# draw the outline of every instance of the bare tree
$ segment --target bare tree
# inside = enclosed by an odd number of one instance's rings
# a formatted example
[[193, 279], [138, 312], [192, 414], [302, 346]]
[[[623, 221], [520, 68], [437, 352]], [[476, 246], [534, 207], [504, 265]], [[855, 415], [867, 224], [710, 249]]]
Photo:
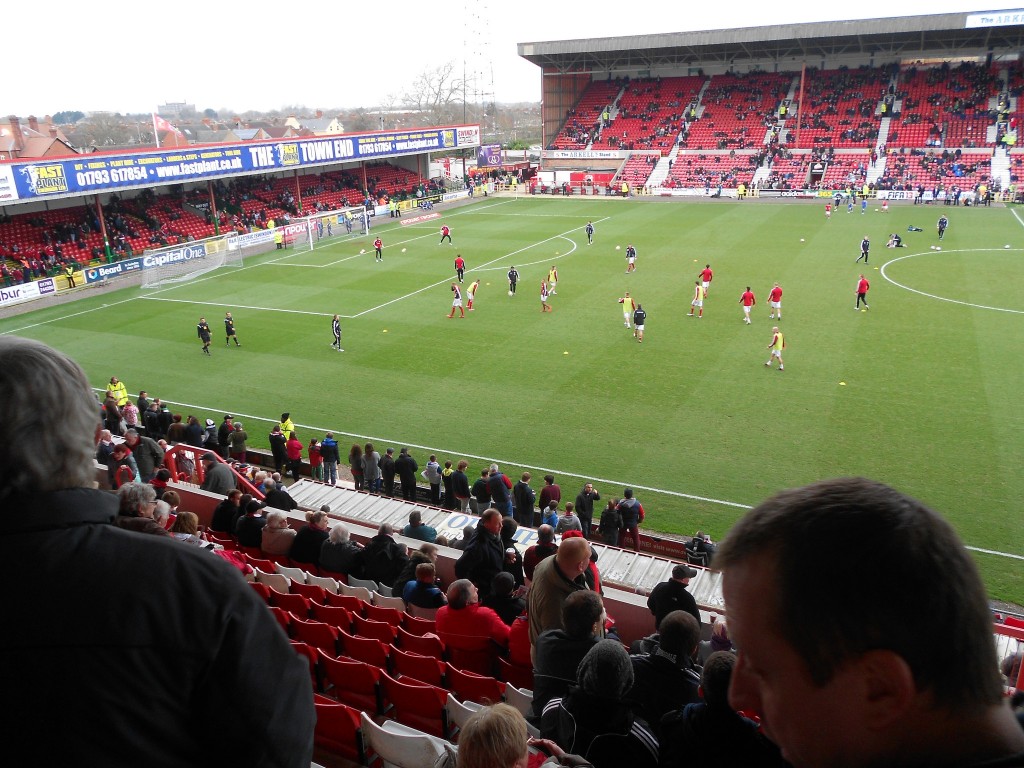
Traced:
[[119, 114], [104, 112], [95, 112], [78, 124], [76, 132], [82, 136], [81, 146], [90, 145], [99, 147], [124, 145], [139, 142], [139, 135], [141, 131], [143, 141], [152, 141], [152, 124], [143, 125], [138, 121], [126, 118]]
[[452, 60], [439, 65], [436, 69], [423, 72], [413, 80], [403, 98], [408, 108], [419, 113], [426, 125], [443, 125], [461, 121], [465, 110], [465, 81], [456, 71], [456, 63]]

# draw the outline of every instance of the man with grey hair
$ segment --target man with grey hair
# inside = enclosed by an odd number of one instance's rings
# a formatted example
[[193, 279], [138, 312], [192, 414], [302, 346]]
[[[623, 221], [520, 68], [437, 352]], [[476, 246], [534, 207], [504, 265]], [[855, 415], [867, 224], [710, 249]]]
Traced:
[[140, 476], [143, 482], [149, 482], [155, 476], [157, 469], [163, 466], [164, 458], [164, 452], [156, 441], [149, 437], [141, 435], [135, 430], [130, 429], [125, 432], [125, 443], [131, 450], [139, 470]]
[[358, 560], [363, 548], [360, 544], [351, 540], [349, 530], [344, 523], [338, 522], [331, 526], [328, 538], [321, 546], [319, 564], [320, 568], [336, 573], [352, 574], [358, 577], [362, 574], [358, 569]]
[[154, 486], [145, 483], [133, 482], [126, 482], [119, 488], [117, 494], [119, 507], [117, 517], [114, 521], [119, 527], [136, 532], [164, 536], [169, 535], [165, 528], [156, 522], [156, 510], [158, 503]]
[[[226, 561], [201, 549], [138, 534], [112, 525], [119, 506], [117, 496], [95, 489], [94, 453], [100, 427], [95, 396], [82, 369], [67, 356], [35, 341], [5, 335], [0, 338], [0, 383], [5, 409], [0, 442], [0, 535], [8, 546], [5, 556], [11, 568], [31, 574], [37, 590], [16, 590], [5, 598], [9, 611], [34, 617], [1, 640], [0, 673], [5, 692], [20, 704], [7, 716], [7, 727], [29, 743], [45, 746], [47, 762], [100, 765], [162, 763], [199, 766], [235, 763], [309, 768], [315, 719], [307, 664], [298, 658], [266, 607]], [[38, 402], [48, 403], [48, 417], [62, 426], [58, 432], [38, 428]], [[47, 594], [48, 611], [37, 610], [40, 593]], [[60, 679], [61, 694], [54, 697], [51, 681]], [[53, 739], [53, 723], [60, 722], [61, 738]], [[144, 727], [130, 713], [146, 713]]]
[[492, 506], [498, 509], [503, 516], [513, 516], [513, 507], [511, 493], [513, 486], [509, 478], [501, 472], [497, 464], [490, 464], [487, 486], [491, 499]]

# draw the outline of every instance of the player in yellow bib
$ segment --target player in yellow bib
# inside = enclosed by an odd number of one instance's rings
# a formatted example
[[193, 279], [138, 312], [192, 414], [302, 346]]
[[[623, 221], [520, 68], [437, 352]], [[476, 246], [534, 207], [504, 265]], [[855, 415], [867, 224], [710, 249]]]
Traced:
[[773, 335], [772, 340], [768, 346], [770, 353], [769, 361], [766, 361], [765, 366], [770, 367], [773, 359], [778, 359], [780, 371], [784, 370], [782, 352], [786, 345], [784, 335], [777, 326], [773, 328]]
[[474, 310], [474, 298], [481, 282], [477, 278], [469, 287], [467, 293], [467, 309]]
[[558, 279], [558, 274], [556, 266], [552, 265], [549, 271], [547, 280], [549, 285], [549, 293], [553, 295], [557, 294], [556, 288]]
[[694, 316], [694, 309], [698, 310], [697, 317], [702, 317], [703, 309], [703, 302], [706, 294], [706, 290], [703, 286], [701, 280], [698, 279], [695, 283], [695, 287], [694, 298], [691, 303], [691, 309], [688, 316]]

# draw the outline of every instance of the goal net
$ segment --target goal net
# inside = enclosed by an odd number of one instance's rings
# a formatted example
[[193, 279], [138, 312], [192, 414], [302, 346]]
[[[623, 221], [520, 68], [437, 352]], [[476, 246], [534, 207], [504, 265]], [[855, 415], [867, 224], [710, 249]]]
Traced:
[[243, 267], [242, 259], [247, 250], [233, 246], [234, 235], [223, 235], [156, 249], [145, 250], [142, 257], [143, 280], [141, 284], [144, 289], [190, 280], [219, 268], [229, 263]]
[[310, 216], [294, 220], [285, 226], [284, 246], [299, 252], [313, 250], [343, 240], [367, 235], [370, 224], [365, 207], [359, 206], [349, 208], [318, 212]]
[[310, 251], [338, 241], [368, 234], [370, 223], [364, 206], [350, 208], [321, 212], [267, 229], [242, 234], [234, 233], [147, 251], [143, 255], [143, 288], [152, 288], [191, 280], [225, 266], [245, 266], [245, 258], [277, 250], [299, 252]]

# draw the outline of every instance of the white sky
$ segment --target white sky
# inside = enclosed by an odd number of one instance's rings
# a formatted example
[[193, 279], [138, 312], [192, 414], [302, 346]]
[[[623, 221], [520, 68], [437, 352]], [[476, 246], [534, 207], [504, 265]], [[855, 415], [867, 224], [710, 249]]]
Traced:
[[249, 110], [375, 107], [402, 93], [416, 76], [452, 59], [469, 73], [483, 72], [481, 91], [501, 102], [540, 101], [540, 69], [517, 55], [517, 43], [908, 15], [1001, 10], [1012, 6], [970, 6], [960, 0], [932, 0], [908, 5], [885, 0], [858, 0], [854, 3], [793, 0], [789, 3], [741, 0], [728, 3], [657, 1], [595, 3], [572, 0], [484, 0], [349, 2], [342, 0], [306, 0], [292, 4], [266, 0], [220, 0], [182, 5], [105, 0], [91, 4], [10, 3], [5, 9], [4, 81], [0, 87], [0, 115], [40, 116], [63, 110], [145, 113], [166, 102], [184, 102], [218, 110], [222, 117]]

